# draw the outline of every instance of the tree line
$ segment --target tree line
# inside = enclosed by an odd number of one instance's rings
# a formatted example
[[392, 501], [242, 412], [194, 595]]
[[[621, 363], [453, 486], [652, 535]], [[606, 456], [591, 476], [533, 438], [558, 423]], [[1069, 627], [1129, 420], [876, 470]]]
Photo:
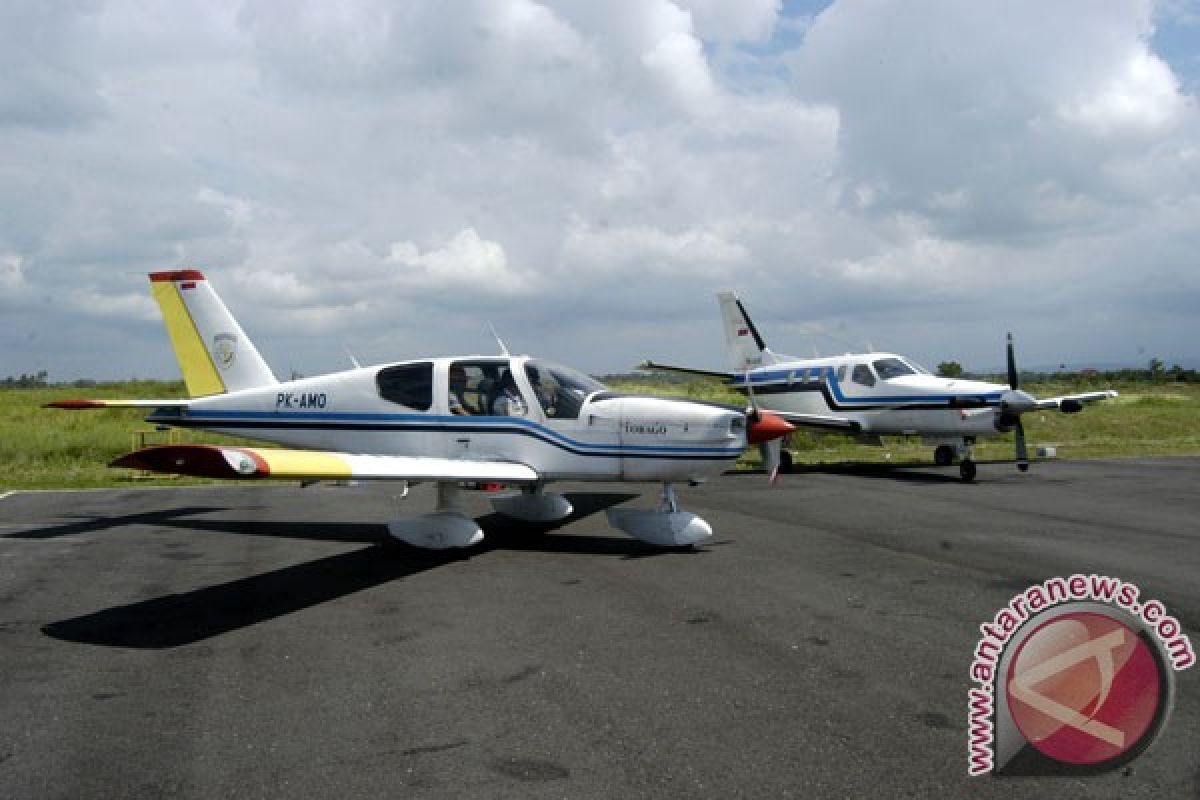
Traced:
[[[1021, 381], [1040, 382], [1051, 380], [1071, 380], [1081, 383], [1130, 382], [1171, 383], [1200, 383], [1200, 370], [1184, 368], [1176, 363], [1168, 369], [1160, 359], [1152, 358], [1145, 368], [1124, 368], [1116, 370], [1085, 369], [1080, 371], [1040, 372], [1020, 371]], [[958, 361], [944, 361], [937, 365], [937, 376], [970, 379], [995, 379], [995, 375], [968, 371]]]

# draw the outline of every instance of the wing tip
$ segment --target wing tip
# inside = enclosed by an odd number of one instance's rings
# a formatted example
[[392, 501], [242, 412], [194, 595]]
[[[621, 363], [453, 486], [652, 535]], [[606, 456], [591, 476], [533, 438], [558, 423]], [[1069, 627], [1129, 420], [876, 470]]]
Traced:
[[186, 444], [182, 445], [163, 445], [145, 448], [131, 452], [112, 461], [108, 466], [196, 477], [227, 479], [250, 479], [266, 477], [271, 473], [262, 458], [248, 449], [223, 447], [211, 445]]

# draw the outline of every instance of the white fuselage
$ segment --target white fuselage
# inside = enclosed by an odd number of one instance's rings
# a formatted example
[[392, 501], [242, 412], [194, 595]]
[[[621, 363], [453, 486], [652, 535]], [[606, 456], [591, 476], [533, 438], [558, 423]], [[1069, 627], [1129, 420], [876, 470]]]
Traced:
[[[545, 480], [701, 481], [728, 468], [746, 447], [746, 415], [735, 410], [680, 400], [619, 395], [569, 369], [526, 357], [474, 357], [438, 358], [358, 369], [192, 400], [188, 409], [160, 409], [148, 420], [173, 426], [197, 428], [298, 448], [352, 453], [516, 462], [531, 466]], [[496, 415], [497, 382], [508, 372], [525, 409], [521, 416]], [[451, 413], [453, 391], [469, 414]], [[452, 385], [451, 371], [472, 376], [468, 382]]]
[[[747, 371], [757, 402], [763, 409], [820, 416], [835, 416], [855, 421], [864, 435], [915, 435], [938, 440], [958, 438], [994, 436], [1006, 429], [994, 408], [946, 408], [951, 398], [969, 404], [998, 403], [1010, 389], [1005, 385], [932, 376], [894, 354], [872, 353], [809, 359], [782, 360]], [[735, 376], [731, 385], [745, 393], [746, 376]]]

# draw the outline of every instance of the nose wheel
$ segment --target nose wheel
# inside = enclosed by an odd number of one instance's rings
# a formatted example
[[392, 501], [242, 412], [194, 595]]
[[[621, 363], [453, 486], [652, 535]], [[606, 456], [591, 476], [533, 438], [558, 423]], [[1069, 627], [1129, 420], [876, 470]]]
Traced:
[[969, 483], [974, 481], [977, 473], [977, 467], [976, 463], [973, 459], [973, 448], [975, 443], [973, 438], [964, 438], [962, 445], [957, 450], [954, 454], [960, 458], [959, 471], [961, 480], [965, 483]]
[[962, 461], [959, 466], [960, 478], [965, 483], [973, 482], [976, 476], [977, 470], [975, 462], [968, 458]]

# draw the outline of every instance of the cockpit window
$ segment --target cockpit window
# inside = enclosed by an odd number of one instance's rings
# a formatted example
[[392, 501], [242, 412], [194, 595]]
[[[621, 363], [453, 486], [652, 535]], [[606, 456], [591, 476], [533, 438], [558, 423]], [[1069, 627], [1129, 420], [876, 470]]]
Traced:
[[898, 358], [883, 358], [873, 361], [874, 369], [880, 379], [885, 380], [897, 377], [916, 374], [916, 371], [910, 365]]
[[875, 385], [876, 379], [869, 366], [861, 363], [854, 366], [851, 376], [852, 381], [861, 385], [871, 387]]
[[564, 419], [577, 419], [586, 397], [595, 392], [606, 390], [605, 386], [591, 377], [565, 366], [545, 361], [530, 361], [525, 365], [526, 375], [547, 418]]
[[420, 411], [427, 411], [431, 407], [433, 394], [432, 388], [433, 366], [431, 362], [403, 364], [381, 369], [376, 376], [377, 387], [380, 395], [383, 399]]
[[451, 413], [458, 414], [488, 416], [524, 416], [528, 408], [528, 401], [517, 385], [507, 360], [498, 359], [457, 360], [450, 364], [448, 372], [449, 401]]

